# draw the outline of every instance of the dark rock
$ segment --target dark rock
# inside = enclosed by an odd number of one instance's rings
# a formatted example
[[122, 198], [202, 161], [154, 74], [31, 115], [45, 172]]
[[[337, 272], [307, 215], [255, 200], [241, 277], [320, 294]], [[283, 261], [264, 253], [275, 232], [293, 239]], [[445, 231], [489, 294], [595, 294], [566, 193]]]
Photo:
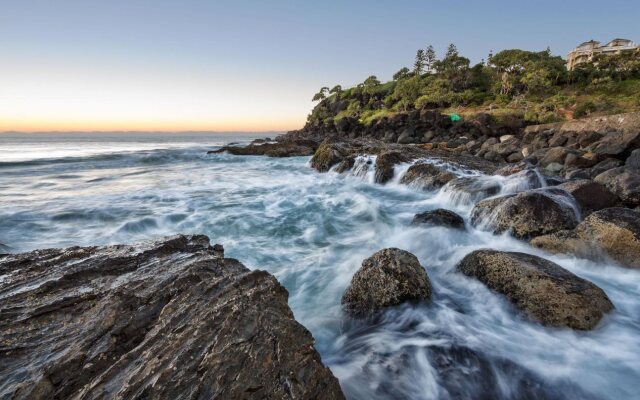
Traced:
[[612, 158], [606, 158], [591, 168], [591, 174], [593, 178], [598, 175], [611, 169], [619, 167], [623, 165], [622, 161]]
[[394, 169], [395, 165], [401, 163], [409, 161], [409, 158], [398, 151], [386, 151], [377, 156], [376, 163], [375, 182], [383, 184], [387, 182], [393, 178], [394, 174]]
[[604, 185], [613, 193], [619, 197], [625, 204], [631, 207], [635, 207], [640, 205], [640, 170], [626, 167], [619, 167], [602, 173], [595, 177], [595, 181]]
[[430, 190], [437, 189], [443, 186], [448, 182], [456, 178], [456, 175], [445, 169], [429, 163], [419, 163], [411, 166], [401, 178], [400, 183], [426, 190]]
[[251, 144], [245, 147], [231, 146], [225, 146], [217, 150], [209, 151], [206, 154], [228, 153], [236, 155], [265, 155], [271, 157], [309, 156], [314, 154], [319, 145], [317, 142], [309, 140], [289, 140], [275, 143]]
[[396, 141], [397, 135], [392, 131], [387, 131], [384, 136], [384, 138], [383, 140], [388, 143], [395, 143]]
[[565, 327], [581, 330], [592, 330], [605, 314], [614, 308], [606, 293], [596, 285], [575, 275], [554, 263], [539, 257], [523, 253], [488, 250], [478, 250], [469, 254], [458, 264], [457, 269], [465, 275], [474, 277], [491, 289], [506, 296], [509, 301], [529, 318], [548, 326]]
[[336, 166], [335, 171], [338, 173], [342, 173], [351, 170], [355, 164], [355, 158], [353, 157], [348, 157], [344, 159]]
[[624, 266], [632, 268], [640, 268], [640, 212], [625, 208], [609, 208], [593, 212], [579, 224], [574, 231], [565, 231], [550, 235], [541, 236], [531, 241], [532, 245], [552, 253], [571, 253], [579, 256], [596, 260], [602, 260], [602, 256], [606, 255]]
[[471, 216], [472, 225], [498, 233], [508, 231], [518, 238], [526, 239], [567, 229], [572, 229], [579, 223], [573, 207], [574, 201], [571, 195], [562, 189], [552, 188], [530, 190], [512, 195], [508, 195], [481, 201], [472, 209]]
[[356, 316], [364, 316], [391, 306], [395, 306], [408, 301], [427, 301], [431, 295], [431, 287], [429, 279], [425, 270], [414, 255], [406, 251], [395, 248], [388, 248], [378, 252], [363, 261], [361, 268], [353, 276], [350, 286], [345, 292], [342, 298], [342, 304], [344, 309], [348, 314]]
[[592, 144], [589, 148], [592, 152], [602, 156], [611, 156], [624, 159], [630, 155], [631, 151], [640, 147], [640, 130], [635, 129], [622, 132], [618, 132], [616, 131], [607, 133], [602, 139]]
[[259, 399], [271, 398], [284, 399], [344, 399], [337, 380], [321, 362], [310, 333], [295, 320], [287, 304], [288, 292], [267, 271], [250, 271], [236, 260], [222, 257], [205, 236], [175, 236], [132, 246], [82, 247], [42, 250], [0, 257], [0, 275], [8, 275], [0, 284], [0, 339], [2, 355], [0, 397], [18, 399], [116, 398], [121, 399], [184, 399], [188, 398]]
[[397, 142], [401, 144], [406, 144], [415, 142], [414, 135], [414, 129], [411, 127], [406, 127], [399, 136]]
[[640, 169], [640, 149], [636, 149], [632, 151], [630, 156], [626, 159], [626, 163], [625, 164], [628, 168], [639, 169]]
[[440, 226], [456, 229], [463, 230], [465, 229], [465, 224], [463, 218], [457, 214], [449, 210], [443, 209], [438, 209], [420, 213], [415, 215], [412, 221], [412, 225], [417, 225]]
[[604, 135], [600, 133], [592, 131], [590, 132], [586, 132], [579, 136], [578, 142], [581, 148], [585, 148], [596, 142], [601, 139]]
[[571, 181], [558, 185], [558, 188], [563, 189], [573, 196], [580, 207], [581, 212], [584, 217], [594, 211], [600, 210], [606, 208], [613, 207], [618, 201], [617, 197], [613, 194], [604, 186], [596, 182], [586, 179]]

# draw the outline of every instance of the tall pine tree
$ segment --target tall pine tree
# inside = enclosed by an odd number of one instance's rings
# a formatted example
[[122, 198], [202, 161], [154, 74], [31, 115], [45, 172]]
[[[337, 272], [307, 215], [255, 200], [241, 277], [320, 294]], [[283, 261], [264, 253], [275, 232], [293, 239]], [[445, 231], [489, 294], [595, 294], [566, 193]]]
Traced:
[[414, 65], [414, 69], [413, 71], [416, 76], [417, 76], [421, 75], [424, 71], [425, 61], [425, 54], [424, 50], [421, 49], [417, 51], [417, 52]]
[[431, 72], [432, 69], [434, 64], [437, 60], [435, 51], [432, 45], [429, 45], [425, 53], [425, 65], [427, 72]]

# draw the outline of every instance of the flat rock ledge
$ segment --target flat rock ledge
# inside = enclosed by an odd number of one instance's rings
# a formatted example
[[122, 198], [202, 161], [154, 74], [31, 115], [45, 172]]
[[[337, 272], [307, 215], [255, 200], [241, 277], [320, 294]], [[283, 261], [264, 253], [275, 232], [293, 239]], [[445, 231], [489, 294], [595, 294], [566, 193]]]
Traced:
[[514, 252], [505, 252], [493, 250], [478, 250], [469, 254], [457, 265], [457, 269], [464, 274], [477, 279], [491, 289], [504, 295], [510, 302], [530, 319], [548, 326], [559, 327], [566, 327], [579, 330], [590, 330], [596, 327], [601, 318], [614, 307], [604, 291], [594, 284], [575, 275], [551, 261], [529, 254]]
[[398, 305], [405, 302], [425, 301], [430, 299], [432, 290], [428, 275], [415, 256], [409, 252], [395, 248], [388, 248], [379, 251], [363, 261], [361, 268], [354, 275], [350, 285], [343, 295], [342, 302], [343, 308], [347, 314], [357, 317], [362, 317], [373, 314], [386, 308]]
[[310, 333], [295, 320], [287, 304], [288, 292], [266, 271], [250, 271], [235, 259], [224, 258], [222, 245], [210, 246], [207, 236], [193, 236], [177, 236], [131, 245], [38, 250], [27, 253], [0, 256], [0, 398], [25, 399], [344, 399], [338, 381], [322, 363]]

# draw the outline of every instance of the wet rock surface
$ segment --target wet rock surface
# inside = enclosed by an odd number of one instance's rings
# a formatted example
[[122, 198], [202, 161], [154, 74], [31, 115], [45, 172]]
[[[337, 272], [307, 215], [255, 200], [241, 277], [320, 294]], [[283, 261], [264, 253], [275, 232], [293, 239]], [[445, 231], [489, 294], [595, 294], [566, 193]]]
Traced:
[[389, 307], [412, 301], [427, 301], [431, 296], [431, 285], [426, 272], [414, 255], [406, 251], [395, 248], [387, 248], [379, 251], [363, 261], [362, 265], [353, 277], [350, 285], [342, 297], [342, 306], [346, 313], [353, 316], [365, 316]]
[[465, 223], [462, 217], [454, 212], [444, 209], [438, 209], [420, 213], [415, 215], [412, 221], [412, 225], [423, 226], [439, 226], [462, 230], [465, 230]]
[[0, 283], [0, 377], [0, 397], [18, 399], [80, 398], [85, 399], [194, 399], [198, 398], [289, 399], [343, 399], [337, 379], [321, 362], [310, 333], [295, 320], [287, 304], [287, 291], [266, 271], [250, 271], [235, 259], [224, 258], [221, 246], [210, 247], [207, 236], [176, 236], [130, 246], [84, 247], [42, 250], [0, 257], [0, 274], [5, 277]]
[[614, 168], [602, 173], [595, 177], [595, 181], [604, 185], [613, 193], [619, 197], [624, 203], [630, 207], [635, 207], [640, 205], [640, 170], [627, 167], [621, 167], [617, 168]]
[[488, 250], [478, 250], [469, 254], [458, 264], [457, 269], [464, 274], [477, 279], [491, 289], [502, 294], [517, 308], [524, 312], [526, 316], [545, 325], [583, 330], [593, 329], [607, 312], [615, 308], [603, 290], [592, 283], [575, 275], [552, 262], [539, 257], [523, 253]]
[[411, 166], [401, 178], [400, 183], [425, 190], [432, 190], [440, 188], [450, 181], [456, 178], [455, 174], [441, 167], [428, 163], [418, 163]]
[[532, 245], [552, 253], [569, 253], [596, 260], [600, 260], [606, 255], [624, 266], [632, 268], [640, 268], [640, 212], [629, 209], [616, 207], [604, 209], [591, 214], [586, 218], [572, 231], [564, 231], [551, 235], [547, 235], [536, 238], [531, 242]]
[[579, 206], [583, 217], [593, 212], [606, 208], [612, 207], [620, 200], [603, 185], [587, 179], [580, 179], [563, 183], [557, 186], [557, 187], [566, 191], [574, 198]]
[[554, 188], [545, 188], [530, 190], [512, 195], [508, 195], [481, 201], [471, 211], [471, 223], [475, 226], [497, 233], [509, 232], [518, 238], [526, 239], [563, 230], [572, 229], [578, 224], [578, 218], [572, 204], [574, 200], [565, 190]]
[[236, 146], [224, 146], [217, 150], [210, 151], [206, 154], [228, 153], [235, 155], [264, 155], [272, 157], [310, 156], [314, 154], [320, 143], [312, 140], [282, 140], [275, 143], [266, 142], [262, 143], [253, 143], [244, 147]]

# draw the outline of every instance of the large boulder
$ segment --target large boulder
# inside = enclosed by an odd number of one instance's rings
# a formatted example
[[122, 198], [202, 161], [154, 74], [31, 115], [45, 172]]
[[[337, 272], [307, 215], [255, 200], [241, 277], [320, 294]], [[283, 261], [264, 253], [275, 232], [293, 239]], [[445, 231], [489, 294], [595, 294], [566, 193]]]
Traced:
[[431, 190], [440, 188], [450, 181], [456, 178], [456, 175], [449, 171], [443, 168], [430, 163], [419, 163], [411, 166], [401, 178], [400, 183], [425, 190]]
[[342, 304], [345, 312], [353, 316], [365, 316], [391, 306], [395, 306], [408, 301], [427, 301], [431, 295], [431, 285], [426, 272], [414, 255], [406, 251], [395, 248], [387, 248], [376, 253], [363, 261], [361, 268], [353, 276], [350, 286], [345, 292], [342, 298]]
[[640, 132], [637, 128], [624, 131], [615, 131], [609, 132], [601, 139], [590, 146], [589, 149], [600, 156], [611, 156], [624, 159], [630, 155], [631, 151], [640, 147]]
[[571, 253], [579, 256], [596, 260], [601, 260], [604, 254], [624, 266], [632, 268], [640, 268], [640, 213], [627, 208], [608, 208], [592, 213], [586, 218], [572, 231], [564, 231], [553, 234], [538, 237], [531, 241], [532, 245], [552, 253]]
[[573, 229], [578, 223], [573, 197], [563, 190], [555, 188], [545, 188], [530, 190], [515, 194], [484, 200], [475, 205], [471, 213], [471, 225], [497, 233], [509, 232], [518, 238], [526, 239], [567, 229]]
[[595, 181], [604, 185], [613, 193], [619, 197], [624, 203], [631, 207], [635, 207], [640, 205], [640, 170], [638, 169], [626, 167], [615, 168], [602, 173], [595, 177]]
[[612, 207], [617, 203], [618, 198], [608, 190], [605, 186], [591, 180], [585, 179], [576, 180], [567, 182], [558, 185], [557, 187], [566, 191], [573, 196], [580, 208], [582, 215], [585, 216], [592, 212], [606, 208]]
[[465, 223], [462, 217], [454, 212], [444, 209], [436, 209], [417, 214], [414, 217], [412, 221], [412, 225], [431, 226], [439, 226], [462, 230], [465, 230]]
[[176, 399], [209, 398], [232, 399], [344, 399], [338, 381], [321, 362], [310, 333], [296, 321], [287, 304], [288, 293], [267, 271], [250, 271], [235, 259], [224, 258], [222, 246], [210, 246], [207, 236], [176, 236], [131, 246], [81, 247], [42, 250], [0, 257], [0, 298], [0, 340], [2, 351], [0, 397], [16, 399]]
[[594, 328], [605, 314], [615, 308], [604, 291], [592, 283], [577, 276], [552, 262], [530, 254], [489, 250], [478, 250], [469, 254], [458, 264], [457, 269], [464, 274], [477, 279], [491, 289], [504, 295], [516, 307], [528, 317], [545, 325], [559, 327], [567, 327], [580, 330], [589, 330]]
[[375, 165], [376, 169], [375, 176], [375, 182], [383, 184], [386, 183], [392, 179], [394, 175], [394, 169], [395, 165], [401, 163], [410, 161], [408, 160], [410, 159], [399, 151], [391, 150], [393, 151], [385, 151], [378, 155]]
[[311, 167], [315, 169], [319, 172], [325, 172], [330, 171], [331, 167], [339, 163], [343, 160], [344, 156], [339, 148], [335, 145], [323, 143], [318, 148], [314, 154], [310, 162]]

